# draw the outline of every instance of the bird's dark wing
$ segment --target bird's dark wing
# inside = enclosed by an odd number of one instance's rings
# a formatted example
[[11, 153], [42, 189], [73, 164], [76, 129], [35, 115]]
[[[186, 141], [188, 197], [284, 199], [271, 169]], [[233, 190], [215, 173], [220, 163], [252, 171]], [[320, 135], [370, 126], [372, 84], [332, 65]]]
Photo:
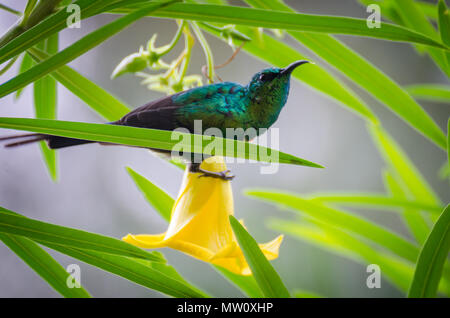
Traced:
[[132, 111], [116, 122], [112, 123], [120, 125], [167, 130], [172, 130], [181, 127], [191, 130], [195, 119], [203, 120], [205, 128], [212, 127], [222, 127], [224, 118], [232, 114], [232, 106], [241, 106], [239, 102], [236, 102], [231, 105], [231, 101], [239, 101], [242, 94], [244, 94], [244, 88], [238, 84], [228, 82], [224, 82], [190, 89], [148, 103]]
[[175, 95], [171, 95], [148, 103], [132, 111], [117, 121], [112, 123], [113, 124], [145, 128], [168, 130], [172, 130], [177, 128], [177, 124], [175, 114], [176, 109], [183, 106], [173, 104], [172, 97]]

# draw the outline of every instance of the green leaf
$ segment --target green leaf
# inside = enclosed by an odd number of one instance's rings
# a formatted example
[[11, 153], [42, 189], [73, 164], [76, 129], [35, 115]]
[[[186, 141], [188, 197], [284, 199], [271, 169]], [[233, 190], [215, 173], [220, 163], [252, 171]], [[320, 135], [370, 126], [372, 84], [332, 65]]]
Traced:
[[[277, 156], [279, 163], [284, 163], [314, 167], [322, 167], [319, 165], [311, 162], [276, 150], [241, 141], [208, 136], [196, 135], [178, 132], [174, 137], [172, 131], [159, 130], [115, 125], [82, 123], [63, 121], [37, 119], [17, 118], [10, 118], [0, 117], [0, 127], [5, 128], [25, 130], [39, 133], [104, 142], [114, 143], [147, 148], [153, 148], [165, 150], [172, 150], [175, 145], [179, 146], [182, 150], [188, 150], [193, 153], [198, 153], [217, 154], [240, 158], [250, 158], [254, 160], [266, 162], [271, 162], [271, 158], [265, 155], [270, 152], [272, 157]], [[221, 144], [215, 149], [212, 147], [204, 148], [212, 142], [217, 142]]]
[[136, 172], [128, 167], [126, 168], [138, 188], [143, 194], [146, 199], [165, 220], [169, 222], [170, 220], [172, 207], [174, 203], [174, 199], [163, 190], [141, 175]]
[[[72, 13], [63, 9], [49, 16], [48, 17], [19, 35], [2, 46], [0, 44], [0, 64], [13, 57], [23, 52], [27, 49], [47, 38], [47, 37], [60, 31], [67, 27], [67, 20]], [[109, 0], [80, 0], [73, 3], [80, 7], [80, 18], [84, 19], [100, 12], [106, 6], [110, 5], [111, 1]]]
[[386, 162], [400, 179], [414, 199], [429, 203], [435, 205], [442, 205], [442, 203], [416, 167], [414, 165], [408, 157], [389, 135], [379, 126], [371, 125], [370, 130], [377, 145]]
[[165, 294], [175, 297], [188, 298], [193, 298], [207, 297], [207, 295], [190, 285], [174, 277], [169, 276], [164, 273], [131, 258], [117, 255], [107, 254], [92, 250], [79, 249], [74, 247], [58, 245], [53, 243], [45, 242], [43, 244], [57, 251], [70, 256], [97, 267], [148, 288], [153, 289]]
[[159, 262], [161, 258], [120, 240], [113, 238], [80, 230], [69, 228], [27, 218], [0, 207], [0, 232], [24, 236], [34, 240], [40, 243], [50, 242], [52, 244], [99, 251], [105, 253], [141, 258]]
[[[300, 70], [293, 71], [292, 76], [298, 80], [303, 82], [318, 91], [334, 99], [342, 105], [348, 107], [357, 114], [375, 123], [377, 120], [375, 116], [367, 106], [360, 100], [358, 96], [336, 78], [323, 68], [317, 65], [307, 65]], [[257, 34], [254, 29], [246, 27], [239, 27], [238, 30], [249, 37], [256, 38], [244, 45], [243, 50], [260, 59], [278, 67], [284, 67], [297, 60], [309, 59], [281, 41], [264, 33]], [[202, 27], [216, 36], [221, 37], [221, 33], [205, 24], [201, 24]], [[278, 50], [268, 49], [276, 46]]]
[[7, 72], [15, 63], [18, 58], [18, 56], [17, 56], [13, 58], [9, 61], [8, 62], [5, 66], [0, 69], [0, 76], [1, 76]]
[[253, 275], [242, 275], [236, 274], [222, 267], [213, 264], [213, 268], [217, 271], [229, 281], [237, 287], [249, 297], [252, 298], [263, 298], [264, 296], [255, 279]]
[[425, 297], [435, 297], [437, 292], [438, 285], [442, 275], [444, 264], [450, 251], [450, 206], [448, 204], [435, 224], [420, 253], [413, 279], [408, 295], [408, 297], [420, 298]]
[[68, 272], [44, 250], [31, 240], [24, 237], [2, 233], [0, 233], [0, 239], [32, 269], [60, 294], [65, 297], [72, 298], [85, 298], [90, 297], [89, 293], [82, 287], [80, 288], [68, 288], [67, 284], [67, 280], [70, 276]]
[[[396, 8], [398, 13], [401, 17], [406, 26], [415, 31], [437, 40], [439, 37], [436, 31], [431, 23], [427, 18], [425, 14], [416, 3], [414, 0], [397, 0], [392, 2]], [[447, 62], [445, 51], [429, 47], [425, 48], [425, 49], [435, 62], [442, 70], [448, 76], [450, 76], [450, 68]]]
[[[420, 211], [405, 206], [405, 208], [403, 211], [403, 218], [407, 226], [418, 243], [421, 245], [425, 242], [427, 236], [430, 230], [428, 223], [420, 214]], [[392, 173], [385, 173], [384, 178], [385, 182], [385, 186], [387, 190], [394, 198], [403, 200], [407, 198], [406, 194], [399, 182], [397, 181]]]
[[11, 8], [5, 5], [1, 4], [0, 5], [0, 9], [4, 10], [15, 15], [21, 16], [19, 15], [23, 14], [21, 12]]
[[230, 215], [230, 223], [237, 240], [241, 249], [257, 283], [265, 297], [278, 298], [286, 298], [291, 297], [278, 274], [261, 251], [257, 243], [239, 222], [236, 218]]
[[[288, 32], [292, 37], [311, 50], [327, 62], [345, 75], [380, 101], [407, 123], [441, 147], [444, 148], [445, 136], [440, 128], [412, 97], [403, 90], [400, 86], [365, 59], [342, 43], [331, 36], [322, 34], [303, 32], [292, 32]], [[251, 0], [247, 1], [253, 4], [263, 5], [272, 9], [294, 12], [291, 8], [280, 1], [266, 1]], [[367, 30], [375, 30], [370, 29], [365, 26]]]
[[[372, 4], [376, 4], [380, 6], [381, 12], [383, 16], [398, 24], [402, 25], [404, 24], [399, 15], [395, 6], [394, 1], [388, 0], [378, 1], [374, 2], [374, 0], [359, 0], [359, 2], [365, 6]], [[416, 4], [420, 9], [427, 17], [428, 19], [433, 20], [437, 20], [438, 16], [437, 15], [436, 5], [435, 4], [422, 1], [416, 1]]]
[[[382, 23], [381, 28], [373, 29], [367, 28], [366, 19], [359, 19], [343, 17], [280, 12], [276, 11], [232, 6], [212, 5], [185, 3], [179, 3], [166, 8], [162, 8], [149, 14], [150, 16], [191, 20], [196, 21], [253, 26], [267, 28], [293, 30], [309, 32], [317, 32], [353, 35], [372, 37], [387, 40], [417, 43], [448, 49], [445, 45], [428, 37], [421, 34], [402, 27], [387, 23]], [[127, 12], [131, 9], [124, 9], [120, 8], [112, 12], [121, 13]]]
[[[22, 61], [20, 66], [18, 74], [24, 73], [26, 71], [30, 69], [33, 65], [33, 61], [29, 54], [26, 53], [26, 51], [23, 55]], [[23, 90], [23, 88], [19, 89], [18, 89], [15, 94], [15, 98], [18, 99], [20, 96]]]
[[23, 13], [23, 20], [26, 21], [35, 7], [37, 0], [28, 0], [27, 4]]
[[345, 257], [364, 265], [371, 264], [377, 264], [382, 268], [383, 276], [391, 283], [402, 291], [407, 292], [413, 273], [413, 267], [411, 264], [391, 255], [378, 251], [364, 241], [336, 228], [332, 225], [314, 222], [314, 226], [278, 219], [269, 221], [269, 227], [277, 231], [281, 231], [297, 239], [311, 243], [331, 253]]
[[[115, 97], [93, 82], [84, 77], [73, 69], [66, 65], [64, 65], [50, 73], [51, 76], [63, 85], [75, 95], [81, 99], [97, 113], [107, 120], [114, 121], [122, 117], [131, 110], [131, 109]], [[38, 49], [34, 48], [30, 48], [28, 52], [36, 62], [41, 62], [49, 58], [49, 55]]]
[[[47, 75], [34, 82], [34, 96], [35, 116], [39, 119], [56, 119], [57, 103], [57, 84], [54, 79]], [[50, 176], [55, 182], [57, 179], [57, 156], [56, 151], [50, 149], [44, 141], [40, 141], [40, 146], [44, 161], [47, 167]], [[58, 50], [58, 33], [56, 33], [37, 45], [38, 47], [49, 54], [55, 54]]]
[[98, 45], [125, 28], [129, 25], [157, 9], [169, 5], [177, 0], [173, 0], [168, 2], [151, 3], [120, 18], [108, 24], [97, 29], [63, 50], [47, 59], [24, 73], [18, 75], [0, 86], [0, 97], [3, 97], [51, 72], [59, 67], [64, 65]]
[[335, 194], [331, 193], [329, 194], [315, 194], [311, 196], [311, 200], [326, 203], [335, 203], [346, 206], [354, 206], [370, 208], [405, 208], [417, 210], [422, 210], [437, 214], [442, 210], [442, 207], [438, 205], [434, 205], [426, 202], [414, 201], [407, 200], [405, 197], [390, 197], [382, 195], [374, 194], [348, 193], [337, 193]]
[[[440, 0], [438, 6], [438, 16], [439, 14], [438, 24], [442, 43], [443, 43], [448, 46], [450, 45], [450, 11], [443, 0]], [[446, 74], [450, 76], [450, 52], [444, 52], [445, 55], [447, 63], [447, 68], [449, 72]]]
[[297, 212], [302, 212], [308, 216], [324, 223], [332, 225], [340, 229], [352, 232], [372, 241], [404, 258], [412, 262], [416, 261], [419, 251], [417, 247], [402, 237], [390, 231], [363, 218], [344, 211], [330, 208], [299, 197], [297, 195], [279, 191], [247, 190], [246, 194], [256, 198], [292, 209]]
[[446, 85], [430, 84], [420, 84], [416, 85], [405, 86], [405, 90], [415, 98], [420, 99], [437, 102], [447, 103], [450, 104], [450, 86]]

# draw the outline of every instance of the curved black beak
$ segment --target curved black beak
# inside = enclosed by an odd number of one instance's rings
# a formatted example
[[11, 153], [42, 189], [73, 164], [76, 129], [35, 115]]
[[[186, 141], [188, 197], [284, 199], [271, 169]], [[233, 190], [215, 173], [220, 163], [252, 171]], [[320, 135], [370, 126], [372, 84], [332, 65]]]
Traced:
[[293, 62], [293, 63], [286, 67], [287, 68], [282, 69], [281, 74], [288, 74], [292, 73], [293, 70], [299, 66], [303, 64], [310, 63], [312, 62], [305, 60], [301, 60], [299, 61]]

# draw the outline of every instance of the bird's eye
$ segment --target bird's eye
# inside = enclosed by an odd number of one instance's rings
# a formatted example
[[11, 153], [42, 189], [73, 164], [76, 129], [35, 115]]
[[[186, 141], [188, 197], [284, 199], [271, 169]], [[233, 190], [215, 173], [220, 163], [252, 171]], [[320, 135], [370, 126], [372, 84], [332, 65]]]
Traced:
[[274, 78], [275, 74], [271, 73], [262, 73], [259, 78], [260, 81], [264, 82], [272, 80]]

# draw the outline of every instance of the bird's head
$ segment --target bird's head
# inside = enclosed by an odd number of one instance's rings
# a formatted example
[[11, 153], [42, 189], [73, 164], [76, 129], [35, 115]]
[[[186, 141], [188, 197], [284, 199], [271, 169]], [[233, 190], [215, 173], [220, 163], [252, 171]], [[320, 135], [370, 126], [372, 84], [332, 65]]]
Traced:
[[260, 101], [266, 103], [268, 98], [282, 104], [281, 107], [286, 102], [289, 91], [291, 73], [299, 66], [306, 63], [311, 63], [305, 60], [301, 60], [295, 62], [284, 68], [267, 68], [255, 74], [251, 80], [247, 87], [251, 98], [256, 102]]

